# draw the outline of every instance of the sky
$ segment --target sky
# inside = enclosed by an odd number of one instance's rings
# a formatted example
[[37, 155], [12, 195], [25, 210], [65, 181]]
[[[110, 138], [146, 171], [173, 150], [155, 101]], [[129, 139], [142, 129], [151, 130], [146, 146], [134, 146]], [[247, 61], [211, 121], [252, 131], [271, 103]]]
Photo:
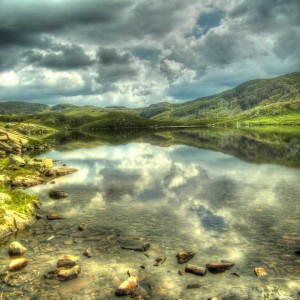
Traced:
[[0, 0], [0, 101], [24, 101], [48, 104], [67, 103], [81, 105], [141, 107], [164, 101], [176, 103], [218, 93], [236, 86], [248, 80], [274, 77], [300, 70], [300, 0], [131, 0]]

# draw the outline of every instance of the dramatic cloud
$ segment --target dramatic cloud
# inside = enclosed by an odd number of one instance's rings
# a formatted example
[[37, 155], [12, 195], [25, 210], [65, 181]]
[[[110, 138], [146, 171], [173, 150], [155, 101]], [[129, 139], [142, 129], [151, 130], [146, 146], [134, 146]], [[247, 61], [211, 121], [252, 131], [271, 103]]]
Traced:
[[237, 85], [249, 79], [272, 77], [300, 70], [300, 62], [298, 42], [300, 36], [300, 3], [296, 0], [253, 0], [229, 1], [214, 0], [194, 1], [168, 0], [164, 1], [152, 0], [87, 0], [35, 1], [1, 0], [0, 8], [0, 101], [13, 100], [37, 101], [52, 104], [63, 102], [78, 104], [109, 105], [143, 106], [162, 101], [178, 102], [219, 92]]

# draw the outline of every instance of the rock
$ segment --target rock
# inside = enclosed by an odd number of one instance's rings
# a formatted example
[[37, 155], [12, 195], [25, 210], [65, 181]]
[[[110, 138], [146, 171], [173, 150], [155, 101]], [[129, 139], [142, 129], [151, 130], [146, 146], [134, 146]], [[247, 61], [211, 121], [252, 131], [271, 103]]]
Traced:
[[254, 272], [257, 277], [260, 277], [268, 275], [266, 270], [265, 269], [261, 267], [258, 267], [254, 269]]
[[9, 271], [16, 271], [21, 269], [27, 266], [28, 262], [28, 260], [24, 258], [17, 258], [19, 259], [15, 259], [10, 262], [9, 267], [8, 266]]
[[217, 262], [215, 263], [210, 263], [206, 265], [206, 269], [207, 268], [209, 272], [214, 273], [221, 273], [226, 271], [230, 269], [234, 266], [234, 263], [230, 262]]
[[26, 165], [26, 163], [25, 158], [24, 160], [21, 156], [15, 155], [10, 155], [9, 158], [9, 164], [11, 164], [22, 167]]
[[195, 256], [195, 253], [190, 251], [182, 250], [183, 251], [179, 251], [176, 256], [177, 258], [178, 263], [181, 264], [185, 263], [190, 260]]
[[39, 176], [31, 176], [27, 175], [29, 176], [18, 176], [11, 180], [11, 186], [14, 187], [29, 187], [41, 184], [45, 182], [43, 178]]
[[87, 227], [88, 225], [85, 223], [84, 222], [80, 223], [80, 225], [78, 226], [78, 230], [80, 231], [84, 231]]
[[185, 275], [183, 274], [185, 273], [181, 270], [178, 270], [178, 274], [181, 276]]
[[22, 255], [27, 251], [26, 247], [25, 247], [18, 242], [12, 242], [9, 247], [9, 254], [12, 255]]
[[300, 255], [300, 250], [295, 250], [295, 254], [298, 255]]
[[77, 171], [78, 170], [74, 168], [64, 167], [55, 167], [50, 169], [45, 172], [45, 175], [51, 177], [55, 177], [64, 176], [73, 173]]
[[68, 257], [62, 257], [64, 258], [60, 258], [57, 262], [57, 266], [58, 268], [63, 267], [71, 268], [72, 267], [76, 265], [77, 264], [76, 261], [73, 260]]
[[200, 288], [200, 284], [188, 284], [186, 288], [189, 289], [191, 289]]
[[186, 268], [185, 266], [185, 272], [186, 272], [198, 275], [203, 276], [207, 273], [207, 269], [205, 267], [201, 267], [194, 265], [190, 264], [187, 264]]
[[166, 258], [165, 256], [162, 256], [155, 259], [156, 264], [155, 262], [154, 266], [158, 266], [163, 264], [165, 262]]
[[48, 220], [55, 220], [64, 219], [64, 218], [60, 213], [56, 212], [50, 212], [52, 213], [48, 213], [46, 216]]
[[81, 271], [81, 267], [78, 265], [76, 265], [70, 268], [63, 267], [59, 268], [57, 268], [57, 279], [61, 281], [65, 281], [77, 278]]
[[121, 296], [132, 295], [135, 291], [137, 289], [138, 283], [138, 278], [135, 276], [131, 276], [126, 280], [119, 286], [115, 292], [116, 296]]
[[83, 255], [89, 258], [93, 257], [92, 256], [92, 252], [90, 247], [88, 247], [83, 253]]
[[63, 192], [65, 191], [54, 190], [50, 190], [49, 193], [49, 197], [53, 198], [54, 199], [60, 199], [68, 197], [67, 193]]
[[144, 252], [142, 251], [147, 251], [150, 247], [150, 243], [148, 242], [141, 243], [140, 241], [134, 240], [125, 240], [121, 242], [121, 248], [124, 249], [137, 251]]

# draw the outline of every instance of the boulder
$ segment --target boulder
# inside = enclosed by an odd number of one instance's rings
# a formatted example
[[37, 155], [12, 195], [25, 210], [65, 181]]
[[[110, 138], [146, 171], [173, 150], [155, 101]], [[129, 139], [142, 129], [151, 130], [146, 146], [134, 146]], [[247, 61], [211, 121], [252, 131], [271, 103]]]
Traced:
[[54, 199], [60, 199], [68, 197], [68, 194], [66, 192], [58, 190], [50, 190], [49, 193], [49, 197], [53, 198]]
[[25, 247], [21, 244], [18, 242], [12, 242], [9, 247], [9, 251], [8, 251], [10, 255], [17, 255], [21, 256], [22, 255], [27, 251], [26, 247]]
[[15, 259], [10, 262], [8, 269], [10, 271], [16, 271], [21, 269], [27, 266], [28, 262], [28, 260], [24, 258], [17, 258], [19, 259]]
[[182, 250], [178, 252], [176, 256], [177, 257], [177, 261], [180, 265], [181, 264], [185, 263], [192, 259], [195, 255], [195, 253], [191, 251]]

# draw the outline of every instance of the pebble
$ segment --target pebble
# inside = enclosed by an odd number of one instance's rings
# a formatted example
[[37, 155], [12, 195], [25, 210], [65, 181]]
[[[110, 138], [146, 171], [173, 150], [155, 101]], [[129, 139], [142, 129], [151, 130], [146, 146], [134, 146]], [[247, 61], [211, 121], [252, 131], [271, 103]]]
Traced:
[[123, 282], [116, 290], [115, 292], [116, 296], [123, 296], [130, 295], [134, 293], [138, 285], [138, 278], [135, 276], [131, 276]]
[[188, 284], [186, 288], [189, 289], [200, 288], [200, 284]]
[[80, 225], [78, 226], [78, 230], [80, 231], [84, 231], [87, 227], [88, 225], [85, 223], [84, 222], [80, 223]]
[[92, 252], [90, 247], [88, 247], [83, 253], [83, 255], [89, 258], [93, 257], [92, 256]]
[[60, 213], [56, 212], [52, 212], [48, 214], [46, 215], [48, 216], [46, 216], [48, 220], [58, 220], [63, 219], [63, 217]]

